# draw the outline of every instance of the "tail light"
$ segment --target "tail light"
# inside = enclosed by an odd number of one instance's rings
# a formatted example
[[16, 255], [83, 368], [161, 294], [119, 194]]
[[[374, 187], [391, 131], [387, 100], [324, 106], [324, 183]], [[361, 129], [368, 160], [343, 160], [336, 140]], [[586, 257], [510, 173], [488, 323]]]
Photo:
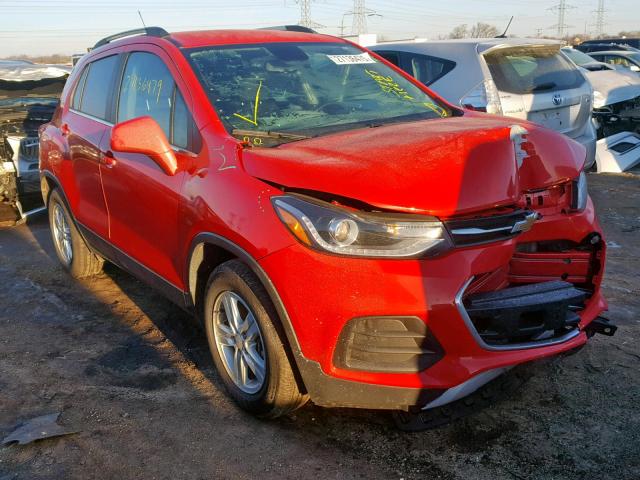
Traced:
[[502, 108], [497, 88], [492, 79], [486, 79], [471, 90], [461, 99], [460, 103], [465, 108], [488, 113], [502, 115]]

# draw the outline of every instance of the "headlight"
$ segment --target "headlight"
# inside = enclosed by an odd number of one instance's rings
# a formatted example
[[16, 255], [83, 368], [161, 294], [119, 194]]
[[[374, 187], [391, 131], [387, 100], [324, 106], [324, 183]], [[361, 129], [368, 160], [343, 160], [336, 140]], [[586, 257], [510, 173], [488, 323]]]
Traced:
[[594, 90], [592, 96], [592, 108], [600, 108], [604, 106], [605, 104], [605, 99], [604, 95], [600, 92], [596, 90]]
[[582, 211], [586, 208], [588, 196], [588, 191], [586, 174], [582, 171], [578, 178], [578, 179], [572, 181], [572, 188], [571, 209], [575, 211]]
[[300, 242], [312, 248], [342, 255], [372, 257], [415, 257], [427, 255], [434, 255], [450, 248], [451, 242], [443, 225], [437, 218], [414, 215], [366, 213], [349, 211], [318, 200], [293, 196], [282, 196], [271, 199], [278, 216]]

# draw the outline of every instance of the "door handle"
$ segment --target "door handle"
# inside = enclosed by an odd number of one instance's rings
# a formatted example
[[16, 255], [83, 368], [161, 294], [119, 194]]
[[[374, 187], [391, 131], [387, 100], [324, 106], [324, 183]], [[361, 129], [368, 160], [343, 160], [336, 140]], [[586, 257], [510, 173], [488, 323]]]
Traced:
[[117, 164], [116, 160], [112, 151], [109, 150], [100, 154], [100, 163], [104, 165], [104, 166], [108, 168], [112, 168]]

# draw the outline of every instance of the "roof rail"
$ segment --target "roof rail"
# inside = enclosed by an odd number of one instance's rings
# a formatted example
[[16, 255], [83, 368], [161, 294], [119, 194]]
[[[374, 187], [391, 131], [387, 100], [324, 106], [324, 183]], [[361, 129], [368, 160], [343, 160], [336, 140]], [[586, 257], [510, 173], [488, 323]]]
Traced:
[[94, 45], [93, 49], [106, 45], [113, 41], [123, 38], [136, 35], [147, 35], [157, 37], [164, 37], [170, 34], [164, 29], [160, 27], [146, 27], [144, 28], [135, 29], [122, 32], [108, 36], [100, 40]]
[[283, 25], [279, 26], [275, 26], [259, 28], [262, 30], [271, 30], [292, 31], [306, 33], [318, 33], [318, 32], [308, 27], [300, 25]]

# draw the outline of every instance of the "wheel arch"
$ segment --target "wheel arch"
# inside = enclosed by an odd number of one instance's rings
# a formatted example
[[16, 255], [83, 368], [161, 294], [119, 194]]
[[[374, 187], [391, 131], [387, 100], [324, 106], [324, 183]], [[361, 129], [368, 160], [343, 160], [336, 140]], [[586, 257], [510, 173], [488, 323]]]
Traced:
[[232, 259], [238, 259], [245, 263], [257, 277], [267, 293], [276, 311], [281, 329], [286, 341], [286, 351], [300, 388], [306, 391], [303, 379], [300, 373], [302, 365], [305, 361], [288, 313], [272, 281], [253, 256], [235, 243], [222, 236], [208, 232], [197, 234], [191, 243], [185, 275], [188, 301], [201, 322], [203, 318], [202, 301], [209, 275], [220, 264]]

